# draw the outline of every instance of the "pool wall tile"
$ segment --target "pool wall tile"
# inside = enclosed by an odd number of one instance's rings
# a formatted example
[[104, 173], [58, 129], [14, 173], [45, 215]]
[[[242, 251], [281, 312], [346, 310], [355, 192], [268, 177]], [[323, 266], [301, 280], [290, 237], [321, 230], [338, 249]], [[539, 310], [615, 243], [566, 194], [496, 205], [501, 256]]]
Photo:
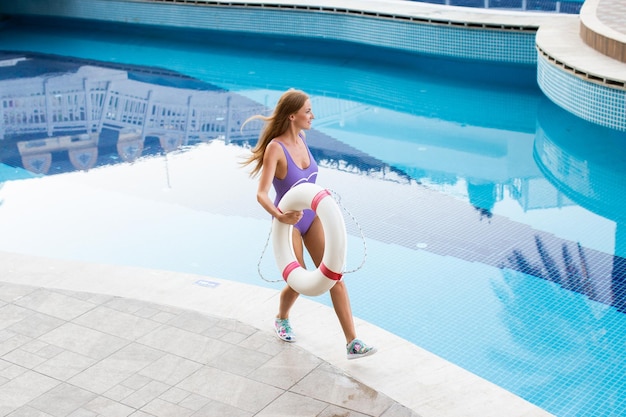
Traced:
[[[526, 20], [529, 13], [519, 13], [519, 25], [514, 24], [515, 15], [480, 15], [467, 11], [465, 23], [460, 20], [461, 12], [453, 17], [448, 6], [423, 5], [424, 14], [417, 13], [413, 2], [389, 2], [388, 12], [382, 13], [380, 5], [347, 1], [331, 8], [333, 2], [324, 2], [317, 6], [303, 2], [228, 2], [193, 0], [182, 2], [170, 0], [60, 0], [53, 2], [42, 0], [0, 3], [0, 13], [31, 16], [72, 18], [169, 27], [266, 35], [276, 35], [342, 41], [398, 50], [414, 53], [491, 62], [537, 65], [539, 83], [545, 94], [557, 104], [585, 120], [622, 131], [626, 130], [626, 91], [583, 79], [547, 62], [545, 57], [539, 57], [536, 48], [536, 36], [541, 18], [533, 24]], [[498, 24], [496, 19], [503, 19], [504, 23]]]
[[460, 58], [512, 63], [535, 64], [534, 40], [537, 27], [507, 27], [486, 29], [483, 24], [465, 26], [452, 21], [424, 22], [411, 20], [411, 16], [392, 14], [385, 17], [360, 15], [342, 10], [336, 12], [282, 8], [229, 6], [210, 4], [181, 4], [160, 1], [74, 0], [64, 0], [52, 3], [41, 0], [26, 1], [1, 6], [5, 13], [102, 20], [114, 22], [260, 34], [267, 35], [285, 35], [352, 42], [379, 47], [386, 47], [410, 52]]
[[553, 101], [560, 106], [579, 117], [585, 120], [607, 127], [626, 132], [626, 90], [607, 87], [603, 85], [586, 81], [550, 63], [548, 58], [539, 52], [538, 57], [538, 83], [543, 92]]

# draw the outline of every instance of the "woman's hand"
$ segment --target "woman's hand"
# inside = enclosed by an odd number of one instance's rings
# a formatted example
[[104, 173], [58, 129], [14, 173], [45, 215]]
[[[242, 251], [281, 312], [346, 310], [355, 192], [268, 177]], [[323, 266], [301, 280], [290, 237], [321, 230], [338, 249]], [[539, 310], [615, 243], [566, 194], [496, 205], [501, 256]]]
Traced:
[[287, 224], [294, 225], [301, 219], [303, 215], [303, 211], [299, 211], [295, 210], [297, 211], [287, 211], [283, 213], [276, 217], [278, 221], [282, 222]]

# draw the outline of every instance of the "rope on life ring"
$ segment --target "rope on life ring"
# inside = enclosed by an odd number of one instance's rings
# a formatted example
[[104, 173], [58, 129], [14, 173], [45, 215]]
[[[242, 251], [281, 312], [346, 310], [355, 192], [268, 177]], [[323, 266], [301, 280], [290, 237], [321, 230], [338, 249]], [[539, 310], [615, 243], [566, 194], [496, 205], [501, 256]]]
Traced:
[[282, 211], [312, 209], [320, 219], [324, 230], [325, 242], [324, 253], [319, 267], [314, 270], [308, 270], [301, 266], [297, 260], [294, 252], [292, 238], [292, 225], [285, 224], [274, 219], [272, 225], [272, 241], [277, 265], [288, 285], [298, 293], [309, 296], [321, 295], [332, 288], [342, 278], [347, 248], [347, 233], [341, 210], [329, 191], [313, 183], [302, 183], [289, 190], [280, 201], [278, 208]]

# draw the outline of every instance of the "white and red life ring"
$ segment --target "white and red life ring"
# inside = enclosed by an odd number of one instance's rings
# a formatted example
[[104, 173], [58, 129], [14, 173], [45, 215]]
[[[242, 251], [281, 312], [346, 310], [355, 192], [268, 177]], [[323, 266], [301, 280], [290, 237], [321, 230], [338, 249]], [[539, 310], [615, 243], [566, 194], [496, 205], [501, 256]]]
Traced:
[[292, 239], [292, 226], [274, 219], [272, 227], [273, 245], [277, 265], [282, 274], [283, 278], [292, 289], [301, 294], [309, 296], [321, 295], [332, 288], [342, 278], [347, 247], [347, 233], [341, 210], [329, 191], [313, 183], [302, 183], [289, 190], [282, 198], [278, 206], [281, 211], [312, 209], [320, 219], [324, 230], [325, 246], [322, 262], [316, 270], [308, 270], [300, 265], [295, 256]]

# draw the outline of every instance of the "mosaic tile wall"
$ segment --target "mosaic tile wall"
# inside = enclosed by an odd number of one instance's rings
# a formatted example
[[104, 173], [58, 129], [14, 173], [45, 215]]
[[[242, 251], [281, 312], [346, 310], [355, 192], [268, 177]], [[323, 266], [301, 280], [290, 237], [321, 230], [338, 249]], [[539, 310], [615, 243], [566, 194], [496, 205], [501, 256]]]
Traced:
[[610, 88], [602, 85], [586, 81], [551, 64], [546, 57], [539, 53], [538, 60], [538, 83], [543, 92], [554, 102], [565, 109], [583, 119], [607, 127], [626, 132], [626, 90]]
[[278, 35], [288, 35], [355, 42], [376, 46], [387, 47], [420, 53], [502, 62], [532, 64], [536, 62], [534, 47], [536, 28], [522, 28], [486, 29], [482, 27], [466, 27], [461, 24], [418, 23], [403, 16], [384, 15], [385, 17], [367, 16], [348, 13], [344, 10], [336, 12], [265, 7], [250, 7], [182, 4], [160, 1], [86, 0], [60, 0], [52, 3], [44, 0], [32, 0], [2, 5], [2, 10], [9, 13], [58, 16], [155, 25]]
[[497, 27], [471, 23], [422, 21], [413, 17], [388, 14], [375, 16], [341, 8], [289, 7], [284, 5], [232, 3], [229, 7], [218, 4], [202, 4], [202, 0], [188, 3], [166, 0], [58, 0], [54, 2], [43, 0], [31, 0], [27, 2], [0, 2], [0, 13], [79, 18], [115, 22], [129, 22], [141, 24], [275, 35], [287, 35], [354, 42], [424, 54], [498, 62], [538, 65], [538, 80], [545, 94], [562, 107], [584, 119], [620, 130], [626, 130], [625, 92], [582, 80], [547, 63], [544, 58], [538, 59], [535, 47], [535, 29], [526, 27]]

